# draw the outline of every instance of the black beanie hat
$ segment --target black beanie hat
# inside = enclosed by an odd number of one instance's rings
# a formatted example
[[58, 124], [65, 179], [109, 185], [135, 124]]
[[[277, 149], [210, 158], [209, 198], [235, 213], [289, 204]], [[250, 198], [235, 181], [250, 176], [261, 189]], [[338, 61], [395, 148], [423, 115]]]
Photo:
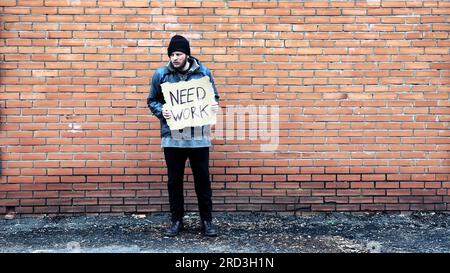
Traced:
[[188, 55], [190, 55], [190, 47], [189, 42], [185, 37], [178, 35], [176, 35], [171, 38], [171, 39], [167, 52], [169, 57], [173, 52], [178, 51], [180, 51]]

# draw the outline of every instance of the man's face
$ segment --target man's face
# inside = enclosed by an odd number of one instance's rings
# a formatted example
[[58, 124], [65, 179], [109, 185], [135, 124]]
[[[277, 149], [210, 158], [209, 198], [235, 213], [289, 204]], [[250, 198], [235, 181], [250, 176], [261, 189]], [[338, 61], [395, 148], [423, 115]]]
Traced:
[[187, 56], [185, 53], [178, 51], [174, 51], [170, 56], [170, 60], [174, 68], [175, 67], [177, 69], [182, 69], [185, 65], [187, 60]]

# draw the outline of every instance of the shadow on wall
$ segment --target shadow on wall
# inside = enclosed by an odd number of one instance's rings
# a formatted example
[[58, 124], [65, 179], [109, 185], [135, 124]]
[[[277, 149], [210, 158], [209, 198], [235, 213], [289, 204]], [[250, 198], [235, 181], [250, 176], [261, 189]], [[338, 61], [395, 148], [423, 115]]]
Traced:
[[[4, 218], [7, 219], [14, 219], [16, 214], [14, 206], [3, 206], [3, 204], [1, 208], [0, 206], [0, 214], [5, 214]], [[3, 130], [3, 125], [6, 121], [6, 115], [4, 115], [4, 110], [6, 106], [6, 102], [4, 101], [0, 101], [0, 132], [4, 131]], [[3, 162], [2, 158], [4, 146], [0, 146], [0, 178], [2, 178], [3, 174]]]

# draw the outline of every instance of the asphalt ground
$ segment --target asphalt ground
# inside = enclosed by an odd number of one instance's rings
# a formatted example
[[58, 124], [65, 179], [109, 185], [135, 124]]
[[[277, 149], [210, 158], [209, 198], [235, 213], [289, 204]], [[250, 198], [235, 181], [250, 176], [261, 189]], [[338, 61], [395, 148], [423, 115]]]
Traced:
[[17, 217], [13, 219], [0, 219], [0, 253], [7, 253], [450, 253], [450, 215], [445, 213], [417, 212], [409, 215], [377, 213], [365, 213], [357, 215], [346, 213], [323, 213], [307, 216], [282, 215], [271, 213], [215, 213], [213, 221], [219, 232], [219, 237], [209, 238], [201, 236], [198, 214], [189, 212], [184, 219], [186, 230], [173, 238], [165, 237], [163, 233], [168, 224], [169, 215], [164, 213], [114, 216], [109, 215], [61, 217]]

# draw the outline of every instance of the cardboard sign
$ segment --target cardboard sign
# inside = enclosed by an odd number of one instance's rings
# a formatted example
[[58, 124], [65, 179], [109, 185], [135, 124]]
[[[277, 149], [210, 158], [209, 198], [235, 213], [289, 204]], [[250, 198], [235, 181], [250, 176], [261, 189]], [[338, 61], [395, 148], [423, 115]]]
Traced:
[[171, 130], [175, 130], [182, 129], [186, 127], [190, 127], [216, 124], [216, 113], [212, 112], [211, 108], [211, 104], [215, 102], [213, 86], [208, 76], [205, 76], [199, 79], [194, 79], [187, 81], [182, 81], [175, 83], [170, 83], [168, 82], [161, 84], [162, 91], [166, 104], [164, 104], [163, 109], [168, 109], [171, 113], [172, 116], [167, 122]]

